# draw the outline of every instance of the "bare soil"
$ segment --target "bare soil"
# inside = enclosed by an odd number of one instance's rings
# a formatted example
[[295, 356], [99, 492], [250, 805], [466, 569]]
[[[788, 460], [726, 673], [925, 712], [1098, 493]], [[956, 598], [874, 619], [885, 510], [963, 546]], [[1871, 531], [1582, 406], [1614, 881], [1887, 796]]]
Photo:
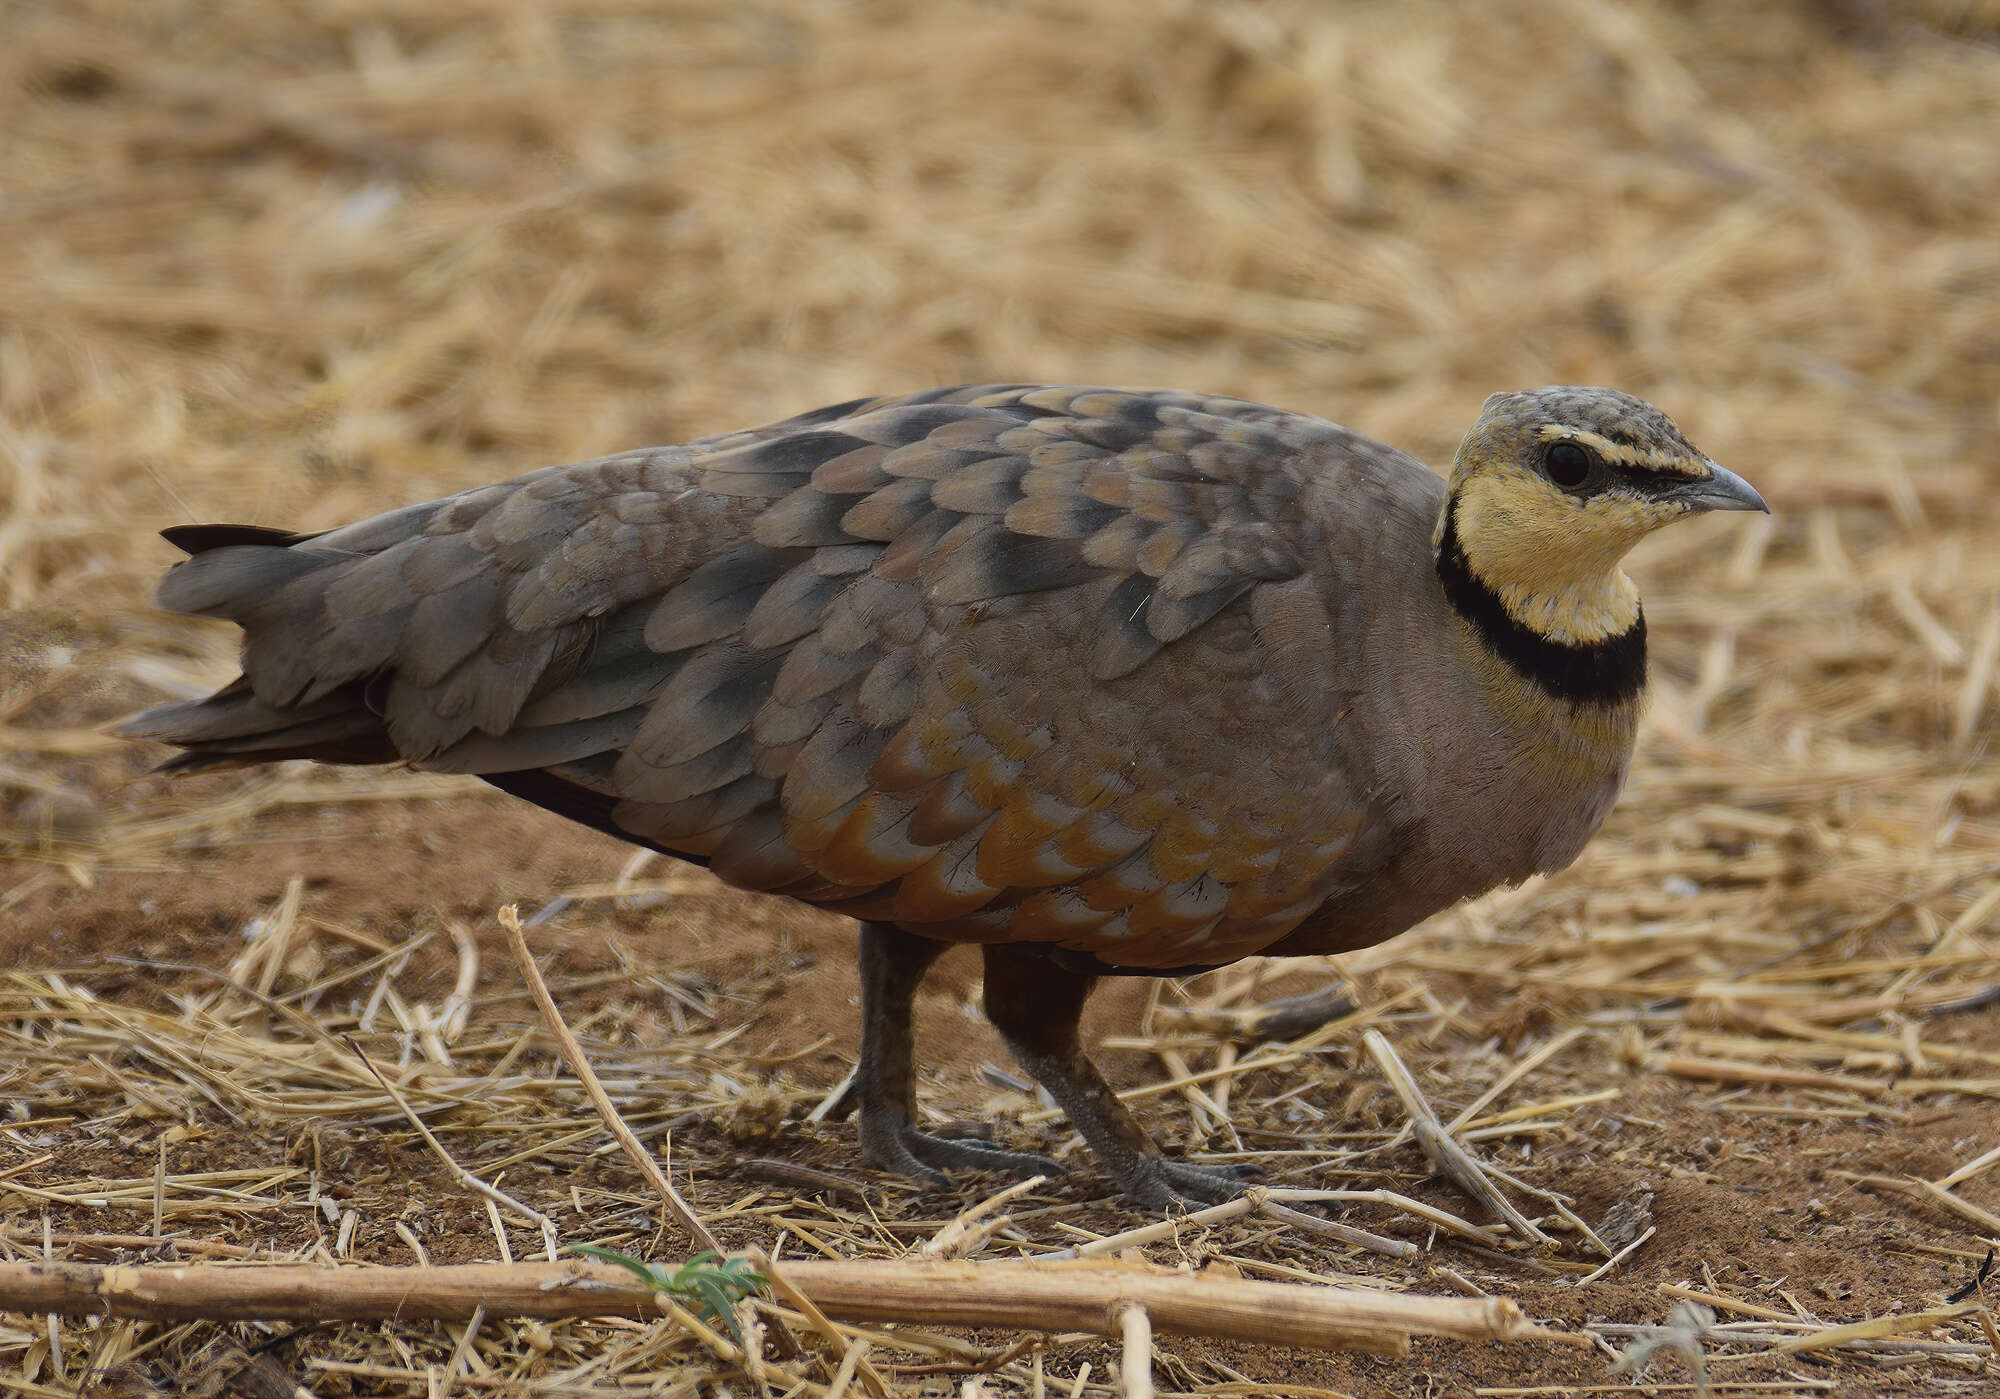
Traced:
[[[1146, 1251], [1161, 1262], [1231, 1256], [1445, 1292], [1444, 1268], [1558, 1326], [1664, 1319], [1674, 1283], [1832, 1322], [1930, 1308], [1973, 1284], [1988, 1242], [1947, 1212], [1857, 1188], [1851, 1175], [1938, 1177], [2000, 1138], [2000, 1106], [1985, 1098], [1923, 1104], [1892, 1097], [1850, 1119], [1787, 1119], [1801, 1095], [1786, 1088], [1735, 1093], [1619, 1063], [1603, 1035], [1532, 1079], [1539, 1099], [1615, 1088], [1616, 1100], [1563, 1113], [1560, 1128], [1493, 1144], [1495, 1161], [1569, 1197], [1580, 1216], [1600, 1226], [1621, 1201], [1647, 1200], [1655, 1234], [1609, 1276], [1581, 1288], [1532, 1262], [1459, 1246], [1376, 1211], [1349, 1209], [1344, 1218], [1427, 1246], [1414, 1266], [1246, 1226], [1227, 1226]], [[310, 809], [259, 822], [254, 837], [216, 845], [168, 870], [103, 871], [92, 889], [45, 877], [12, 906], [0, 959], [17, 969], [60, 967], [104, 998], [163, 1009], [213, 989], [249, 915], [269, 910], [292, 875], [304, 877], [306, 908], [392, 942], [453, 919], [477, 929], [484, 956], [475, 1031], [531, 1024], [532, 1016], [491, 916], [495, 907], [614, 877], [630, 853], [613, 841], [499, 797]], [[747, 1125], [716, 1109], [674, 1134], [674, 1172], [703, 1214], [725, 1211], [751, 1193], [812, 1201], [813, 1181], [785, 1176], [772, 1163], [800, 1165], [846, 1185], [835, 1205], [866, 1201], [892, 1248], [913, 1244], [1000, 1183], [971, 1177], [945, 1195], [863, 1169], [849, 1125], [804, 1123], [798, 1114], [846, 1072], [858, 1029], [851, 923], [786, 903], [737, 893], [697, 878], [695, 888], [650, 911], [586, 905], [531, 933], [553, 983], [594, 981], [562, 997], [573, 1023], [604, 1013], [637, 1033], [671, 1023], [669, 998], [597, 974], [619, 968], [665, 973], [714, 997], [702, 1034], [736, 1030], [792, 1100], [788, 1119]], [[390, 1266], [416, 1261], [392, 1223], [405, 1221], [435, 1263], [494, 1259], [494, 1241], [481, 1207], [401, 1123], [248, 1123], [197, 1108], [174, 1134], [170, 1169], [181, 1174], [279, 1162], [314, 1165], [342, 1206], [362, 1216], [349, 1257]], [[1606, 1353], [1425, 1340], [1403, 1361], [1161, 1337], [1161, 1382], [1198, 1389], [1236, 1375], [1281, 1394], [1306, 1385], [1361, 1395], [1468, 1394], [1481, 1387], [1610, 1383]], [[1486, 1075], [1454, 1064], [1530, 1051], [1573, 1016], [1547, 1007], [1532, 1012], [1467, 980], [1430, 976], [1429, 988], [1453, 1010], [1400, 1045], [1447, 1117]], [[957, 951], [940, 964], [917, 1006], [928, 1110], [950, 1120], [996, 1118], [982, 1066], [1013, 1067], [977, 1011], [977, 958]], [[622, 1158], [600, 1156], [531, 1168], [511, 1189], [586, 1234], [640, 1224], [635, 1242], [671, 1258], [684, 1250], [647, 1220], [646, 1189]], [[55, 1190], [68, 1182], [148, 1176], [160, 1152], [160, 1125], [7, 1134], [6, 1179]], [[1017, 1206], [1019, 1243], [1034, 1252], [1073, 1241], [1048, 1222], [1109, 1234], [1143, 1223], [1112, 1197], [1061, 1125], [1025, 1126], [999, 1115], [1004, 1140], [1075, 1159], [1077, 1171]], [[1978, 1393], [1972, 1372], [1908, 1355], [1748, 1361], [1720, 1370], [1730, 1381], [1831, 1380], [1834, 1395]], [[1289, 1158], [1269, 1184], [1389, 1186], [1463, 1214], [1469, 1208], [1408, 1143], [1326, 1172]], [[1383, 1136], [1398, 1126], [1394, 1105], [1343, 1045], [1305, 1077], [1330, 1126]], [[276, 1258], [334, 1242], [329, 1223], [294, 1190], [282, 1208], [201, 1226], [194, 1236]], [[16, 1196], [13, 1221], [80, 1233], [147, 1230], [146, 1209], [33, 1208]], [[1091, 1007], [1093, 1037], [1134, 1033], [1152, 983], [1112, 981]], [[453, 959], [433, 943], [396, 980], [407, 1001], [435, 1004], [451, 987]], [[1925, 1027], [1927, 1042], [2000, 1050], [2000, 1025], [1989, 1011]], [[1073, 1341], [1050, 1350], [1044, 1368], [1055, 1384], [1090, 1362], [1103, 1377], [1117, 1352], [1108, 1342]], [[1101, 1055], [1115, 1081], [1131, 1085], [1160, 1075], [1153, 1056], [1129, 1049]], [[714, 1223], [730, 1247], [771, 1243], [770, 1226], [742, 1215]], [[95, 1094], [21, 1103], [32, 1118], [88, 1116]], [[1143, 1115], [1161, 1137], [1187, 1147], [1186, 1115], [1157, 1104]], [[1259, 1070], [1238, 1091], [1251, 1100], [1293, 1087], [1280, 1072]], [[1320, 979], [1279, 972], [1262, 990], [1273, 998]], [[1686, 1381], [1684, 1361], [1663, 1352], [1650, 1376]], [[331, 966], [362, 952], [324, 937]], [[478, 1145], [459, 1156], [472, 1169], [501, 1150]], [[132, 1258], [179, 1256], [170, 1247], [111, 1251]], [[179, 800], [231, 779], [184, 781]], [[512, 1230], [520, 1253], [532, 1255], [532, 1231]], [[17, 1174], [39, 1144], [54, 1157]], [[1983, 1186], [1964, 1193], [1991, 1208], [2000, 1202]], [[603, 1202], [579, 1216], [572, 1191]]]
[[[850, 1125], [808, 1119], [853, 1060], [852, 930], [840, 920], [731, 891], [463, 782], [289, 769], [164, 782], [105, 723], [233, 674], [233, 633], [150, 609], [167, 524], [209, 519], [319, 529], [535, 467], [747, 425], [858, 395], [1001, 378], [1176, 385], [1317, 411], [1444, 464], [1486, 393], [1545, 382], [1609, 383], [1650, 397], [1772, 502], [1773, 517], [1676, 526], [1634, 557], [1651, 635], [1651, 705], [1626, 797], [1576, 867], [1348, 957], [1104, 987], [1086, 1028], [1147, 1126], [1178, 1151], [1263, 1163], [1273, 1184], [1392, 1189], [1485, 1227], [1479, 1208], [1431, 1173], [1360, 1033], [1379, 1030], [1447, 1121], [1534, 1057], [1460, 1132], [1556, 1247], [1479, 1247], [1381, 1201], [1351, 1203], [1345, 1221], [1422, 1247], [1397, 1260], [1260, 1218], [1187, 1231], [1145, 1256], [1286, 1280], [1500, 1294], [1587, 1344], [1420, 1342], [1401, 1360], [1158, 1337], [1162, 1393], [1246, 1396], [1578, 1394], [1627, 1383], [1624, 1327], [1653, 1328], [1649, 1381], [1688, 1385], [1697, 1349], [1717, 1393], [1979, 1395], [2000, 1391], [1989, 1311], [1921, 1314], [1994, 1297], [1983, 1266], [2000, 1238], [2000, 1006], [1953, 1011], [2000, 980], [2000, 239], [2000, 13], [1967, 0], [1407, 5], [1286, 0], [729, 0], [155, 5], [0, 3], [0, 1257], [309, 1260], [345, 1266], [537, 1256], [541, 1233], [466, 1194], [356, 1055], [392, 1081], [454, 1159], [547, 1213], [561, 1236], [673, 1259], [685, 1252], [558, 1062], [496, 933], [496, 909], [571, 901], [529, 934], [612, 1095], [727, 1242], [885, 1258], [917, 1246], [998, 1181], [928, 1193], [863, 1169]], [[0, 1314], [0, 1391], [42, 1396], [249, 1392], [241, 1347], [316, 1395], [750, 1395], [759, 1386], [669, 1323], [445, 1326], [88, 1325]], [[978, 1256], [1044, 1252], [1139, 1224], [1013, 1070], [977, 1011], [977, 959], [956, 953], [921, 996], [922, 1109], [1071, 1161]], [[908, 1335], [873, 1352], [895, 1395], [1117, 1395], [1117, 1346], [1059, 1336], [974, 1383], [945, 1344]], [[1323, 1042], [1232, 1046], [1175, 1018], [1342, 983], [1361, 1011]], [[1610, 1268], [1540, 1190], [1634, 1249]], [[477, 973], [462, 1034], [439, 1029], [463, 974]], [[825, 1394], [837, 1356], [812, 1355], [806, 1393]]]

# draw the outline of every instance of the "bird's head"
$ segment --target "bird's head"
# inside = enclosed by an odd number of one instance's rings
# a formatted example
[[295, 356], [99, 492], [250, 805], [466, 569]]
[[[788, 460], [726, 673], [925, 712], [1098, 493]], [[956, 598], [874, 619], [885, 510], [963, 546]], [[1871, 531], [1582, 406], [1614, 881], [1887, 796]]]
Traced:
[[1757, 490], [1695, 449], [1661, 410], [1629, 394], [1599, 387], [1553, 387], [1492, 395], [1458, 450], [1438, 531], [1441, 568], [1454, 545], [1471, 576], [1497, 597], [1511, 619], [1549, 641], [1572, 646], [1594, 644], [1631, 626], [1639, 618], [1636, 592], [1617, 566], [1629, 549], [1649, 532], [1684, 516], [1717, 509], [1768, 510]]

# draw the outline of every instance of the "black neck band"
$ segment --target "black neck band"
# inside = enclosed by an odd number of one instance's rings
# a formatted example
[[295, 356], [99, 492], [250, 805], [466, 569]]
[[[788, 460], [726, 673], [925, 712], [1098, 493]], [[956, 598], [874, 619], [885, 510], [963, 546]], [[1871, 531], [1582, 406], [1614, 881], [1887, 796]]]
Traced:
[[1610, 706], [1634, 701], [1643, 690], [1646, 676], [1645, 623], [1642, 612], [1627, 630], [1586, 645], [1567, 644], [1539, 634], [1510, 615], [1499, 596], [1469, 568], [1456, 528], [1454, 500], [1447, 504], [1443, 530], [1437, 550], [1436, 567], [1449, 603], [1469, 622], [1484, 643], [1518, 674], [1553, 697], [1577, 704]]

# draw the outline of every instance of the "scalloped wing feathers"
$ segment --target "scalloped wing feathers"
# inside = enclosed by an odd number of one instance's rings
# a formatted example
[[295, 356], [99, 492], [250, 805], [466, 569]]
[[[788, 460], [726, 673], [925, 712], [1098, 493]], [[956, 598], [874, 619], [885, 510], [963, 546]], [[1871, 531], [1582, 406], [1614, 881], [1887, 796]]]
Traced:
[[[1093, 389], [984, 386], [844, 404], [762, 429], [539, 472], [311, 537], [200, 526], [181, 532], [199, 551], [163, 582], [162, 606], [236, 619], [246, 631], [242, 681], [209, 700], [149, 711], [126, 731], [182, 745], [181, 767], [304, 755], [477, 773], [575, 819], [707, 864], [724, 879], [959, 940], [1044, 940], [1133, 968], [1227, 961], [1269, 945], [1379, 860], [1394, 803], [1360, 754], [1327, 723], [1359, 680], [1336, 621], [1369, 526], [1332, 547], [1302, 497], [1330, 470], [1360, 472], [1377, 492], [1405, 492], [1418, 531], [1437, 498], [1436, 479], [1397, 452], [1320, 421], [1230, 399]], [[1318, 646], [1272, 654], [1278, 634], [1318, 638]]]

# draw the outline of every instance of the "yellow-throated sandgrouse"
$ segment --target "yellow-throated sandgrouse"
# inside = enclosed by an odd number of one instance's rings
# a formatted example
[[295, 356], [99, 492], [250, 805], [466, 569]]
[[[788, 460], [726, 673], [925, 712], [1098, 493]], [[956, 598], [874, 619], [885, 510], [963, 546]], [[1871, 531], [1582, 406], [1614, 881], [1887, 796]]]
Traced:
[[316, 535], [206, 524], [166, 532], [190, 557], [164, 579], [163, 607], [232, 619], [244, 629], [242, 677], [210, 698], [148, 710], [124, 731], [181, 746], [169, 770], [304, 757], [469, 774], [596, 829], [705, 865], [728, 883], [814, 903], [858, 918], [865, 1029], [853, 1094], [864, 1150], [875, 1165], [935, 1180], [941, 1167], [1051, 1168], [1044, 1159], [920, 1132], [912, 1123], [911, 997], [935, 955], [954, 941], [984, 946], [986, 1013], [1129, 1195], [1151, 1207], [1233, 1193], [1237, 1175], [1163, 1158], [1081, 1051], [1077, 1018], [1097, 976], [1186, 972], [1254, 954], [1322, 953], [1377, 943], [1462, 898], [1570, 863], [1610, 809], [1628, 766], [1645, 672], [1644, 618], [1620, 559], [1649, 530], [1703, 510], [1765, 508], [1755, 489], [1698, 453], [1656, 407], [1611, 389], [1562, 387], [1493, 395], [1463, 441], [1448, 482], [1406, 454], [1327, 421], [1242, 401], [1181, 393], [990, 384], [846, 403], [752, 430], [544, 470]]

